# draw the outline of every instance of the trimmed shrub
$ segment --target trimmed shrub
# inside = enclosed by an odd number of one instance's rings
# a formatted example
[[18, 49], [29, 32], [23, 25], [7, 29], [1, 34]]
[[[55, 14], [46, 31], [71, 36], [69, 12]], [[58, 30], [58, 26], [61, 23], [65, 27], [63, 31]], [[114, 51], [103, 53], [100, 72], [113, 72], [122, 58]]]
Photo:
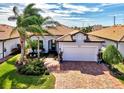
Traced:
[[123, 62], [123, 58], [121, 54], [114, 45], [109, 45], [109, 47], [108, 45], [106, 49], [103, 53], [103, 59], [106, 63], [111, 64], [117, 64], [121, 62]]
[[[31, 75], [41, 75], [46, 74], [47, 69], [44, 65], [44, 63], [39, 61], [40, 60], [32, 60], [34, 61], [29, 60], [29, 62], [25, 65], [20, 66], [18, 67], [18, 71], [20, 74]], [[47, 73], [49, 73], [48, 71]]]

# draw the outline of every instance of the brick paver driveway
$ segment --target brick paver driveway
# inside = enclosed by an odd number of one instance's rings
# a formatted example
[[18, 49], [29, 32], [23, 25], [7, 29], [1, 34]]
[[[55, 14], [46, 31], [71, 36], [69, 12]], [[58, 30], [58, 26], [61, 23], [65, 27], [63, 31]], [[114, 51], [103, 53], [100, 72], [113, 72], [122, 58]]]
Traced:
[[[118, 80], [109, 74], [109, 72], [107, 68], [104, 64], [97, 64], [93, 62], [64, 62], [60, 64], [58, 62], [58, 66], [56, 61], [55, 61], [51, 64], [53, 65], [49, 65], [49, 70], [53, 73], [56, 78], [55, 88], [63, 89], [68, 88], [68, 89], [77, 88], [124, 88], [123, 84]], [[55, 66], [54, 64], [55, 62]]]

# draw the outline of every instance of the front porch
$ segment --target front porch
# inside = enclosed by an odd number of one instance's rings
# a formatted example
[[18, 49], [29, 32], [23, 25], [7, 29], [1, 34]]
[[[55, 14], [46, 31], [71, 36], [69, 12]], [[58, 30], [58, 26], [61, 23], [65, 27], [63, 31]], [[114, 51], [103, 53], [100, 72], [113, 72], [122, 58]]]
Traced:
[[39, 41], [40, 45], [39, 47], [42, 47], [44, 49], [44, 53], [45, 53], [54, 52], [52, 53], [56, 52], [56, 47], [57, 49], [56, 45], [56, 41], [55, 43], [56, 38], [61, 37], [59, 36], [43, 36], [45, 37], [39, 36], [33, 36], [32, 35], [31, 40], [36, 40], [37, 41], [39, 37]]

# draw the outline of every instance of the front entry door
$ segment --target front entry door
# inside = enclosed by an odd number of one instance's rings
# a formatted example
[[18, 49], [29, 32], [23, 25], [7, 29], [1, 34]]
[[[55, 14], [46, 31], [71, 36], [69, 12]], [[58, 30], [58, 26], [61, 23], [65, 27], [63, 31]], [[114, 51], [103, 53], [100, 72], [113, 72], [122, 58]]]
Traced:
[[55, 40], [50, 40], [48, 41], [49, 51], [56, 51], [56, 45]]

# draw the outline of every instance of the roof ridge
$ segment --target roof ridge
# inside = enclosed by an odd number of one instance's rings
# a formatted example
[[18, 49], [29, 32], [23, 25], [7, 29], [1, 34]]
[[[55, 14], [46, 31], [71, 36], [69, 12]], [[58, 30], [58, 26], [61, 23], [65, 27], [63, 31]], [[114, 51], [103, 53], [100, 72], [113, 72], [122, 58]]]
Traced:
[[120, 41], [124, 38], [124, 34], [120, 39], [119, 41]]
[[58, 40], [66, 36], [70, 35], [70, 33], [68, 33], [56, 39], [57, 40]]
[[72, 35], [76, 33], [80, 32], [80, 30], [74, 30], [70, 32], [56, 39], [58, 40], [65, 37], [69, 35]]

